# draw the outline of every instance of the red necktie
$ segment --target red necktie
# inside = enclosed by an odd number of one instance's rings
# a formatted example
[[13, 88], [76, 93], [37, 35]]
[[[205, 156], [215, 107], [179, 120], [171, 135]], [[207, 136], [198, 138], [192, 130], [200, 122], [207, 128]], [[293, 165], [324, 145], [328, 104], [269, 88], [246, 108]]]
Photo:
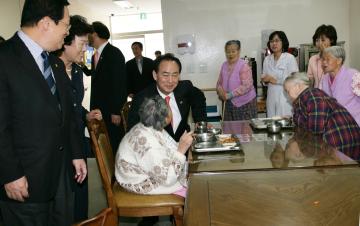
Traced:
[[[166, 96], [165, 99], [166, 103], [170, 110], [172, 116], [172, 112], [170, 104], [170, 96]], [[173, 121], [171, 117], [171, 124], [173, 127]]]
[[94, 55], [94, 68], [96, 69], [99, 59], [99, 53], [97, 50]]

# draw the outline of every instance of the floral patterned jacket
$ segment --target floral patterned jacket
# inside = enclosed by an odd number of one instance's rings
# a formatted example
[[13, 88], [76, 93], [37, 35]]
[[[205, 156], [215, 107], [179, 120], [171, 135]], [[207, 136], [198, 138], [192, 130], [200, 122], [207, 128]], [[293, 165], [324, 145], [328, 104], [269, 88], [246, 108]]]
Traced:
[[115, 176], [120, 185], [127, 190], [135, 193], [144, 194], [171, 194], [182, 188], [187, 186], [186, 181], [186, 171], [185, 173], [186, 156], [177, 151], [178, 145], [165, 130], [158, 131], [150, 127], [145, 127], [142, 123], [138, 123], [128, 132], [122, 140], [116, 155], [115, 166]]

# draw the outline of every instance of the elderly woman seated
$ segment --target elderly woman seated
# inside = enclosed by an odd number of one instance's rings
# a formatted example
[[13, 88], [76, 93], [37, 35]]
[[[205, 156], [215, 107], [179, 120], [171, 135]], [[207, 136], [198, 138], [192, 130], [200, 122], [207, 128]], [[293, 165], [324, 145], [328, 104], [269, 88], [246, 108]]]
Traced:
[[157, 95], [156, 97], [144, 100], [139, 110], [140, 122], [133, 127], [125, 136], [120, 143], [116, 157], [115, 176], [120, 185], [127, 190], [135, 193], [144, 194], [169, 194], [174, 193], [185, 197], [186, 177], [186, 158], [185, 154], [193, 141], [192, 132], [184, 132], [184, 133], [177, 144], [173, 139], [163, 128], [171, 123], [172, 115], [164, 99]]
[[293, 121], [296, 126], [321, 136], [324, 141], [355, 160], [358, 160], [360, 156], [360, 129], [355, 120], [348, 111], [333, 98], [329, 96], [323, 91], [319, 89], [309, 87], [310, 83], [309, 79], [305, 73], [294, 73], [285, 79], [284, 84], [284, 88], [293, 103]]
[[343, 65], [345, 61], [345, 51], [343, 47], [337, 46], [333, 46], [325, 49], [321, 56], [322, 64], [325, 74], [322, 81], [322, 89], [330, 96], [335, 98], [342, 105], [343, 105], [354, 118], [360, 126], [360, 96], [356, 95], [355, 89], [357, 89], [360, 87], [352, 87], [353, 81], [354, 83], [355, 76], [359, 76], [359, 72], [354, 69], [348, 68]]

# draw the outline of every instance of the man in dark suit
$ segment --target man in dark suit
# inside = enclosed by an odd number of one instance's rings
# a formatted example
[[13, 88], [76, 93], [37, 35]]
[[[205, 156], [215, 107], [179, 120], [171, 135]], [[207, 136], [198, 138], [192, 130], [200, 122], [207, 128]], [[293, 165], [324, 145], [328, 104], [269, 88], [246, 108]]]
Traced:
[[131, 46], [133, 53], [135, 57], [127, 62], [126, 64], [128, 91], [128, 95], [132, 97], [132, 96], [145, 88], [150, 84], [155, 82], [153, 78], [152, 74], [154, 67], [154, 63], [152, 59], [142, 56], [143, 46], [141, 42], [134, 42]]
[[92, 73], [90, 106], [91, 110], [96, 109], [100, 109], [107, 128], [109, 133], [110, 140], [113, 151], [116, 152], [121, 139], [124, 133], [122, 127], [120, 127], [121, 119], [120, 112], [122, 107], [126, 101], [127, 96], [126, 79], [125, 59], [121, 51], [116, 47], [110, 44], [108, 40], [110, 37], [110, 33], [107, 27], [100, 22], [92, 22], [93, 32], [90, 36], [90, 45], [96, 49], [92, 62]]
[[47, 53], [61, 48], [70, 28], [69, 21], [68, 2], [64, 0], [25, 0], [21, 20], [21, 28], [15, 35], [0, 46], [0, 100], [1, 104], [0, 115], [0, 207], [5, 225], [15, 225], [19, 226], [28, 225], [44, 226], [49, 225], [68, 225], [72, 224], [73, 202], [73, 194], [72, 189], [74, 181], [81, 182], [85, 179], [87, 173], [86, 166], [82, 153], [81, 138], [78, 133], [73, 111], [72, 100], [69, 90], [64, 64], [60, 59]]
[[206, 100], [202, 91], [193, 86], [189, 80], [179, 81], [181, 70], [181, 64], [178, 58], [175, 57], [171, 54], [166, 54], [159, 57], [155, 62], [155, 66], [153, 76], [157, 83], [151, 85], [139, 93], [135, 95], [129, 114], [128, 121], [130, 128], [140, 121], [138, 114], [139, 107], [145, 98], [149, 98], [156, 95], [159, 95], [165, 99], [170, 107], [172, 112], [172, 123], [165, 128], [168, 133], [178, 142], [185, 130], [189, 130], [190, 128], [187, 122], [190, 110], [191, 109], [193, 118], [195, 122], [206, 121]]

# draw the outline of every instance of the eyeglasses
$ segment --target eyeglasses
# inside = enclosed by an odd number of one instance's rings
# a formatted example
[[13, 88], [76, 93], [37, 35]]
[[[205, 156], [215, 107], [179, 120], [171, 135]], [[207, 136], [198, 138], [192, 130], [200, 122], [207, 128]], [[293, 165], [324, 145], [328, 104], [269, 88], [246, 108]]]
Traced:
[[269, 43], [277, 43], [282, 41], [279, 39], [274, 39], [269, 41], [271, 42]]
[[61, 23], [66, 26], [67, 31], [68, 33], [71, 28], [71, 24], [66, 23], [62, 21], [57, 21], [60, 23]]

